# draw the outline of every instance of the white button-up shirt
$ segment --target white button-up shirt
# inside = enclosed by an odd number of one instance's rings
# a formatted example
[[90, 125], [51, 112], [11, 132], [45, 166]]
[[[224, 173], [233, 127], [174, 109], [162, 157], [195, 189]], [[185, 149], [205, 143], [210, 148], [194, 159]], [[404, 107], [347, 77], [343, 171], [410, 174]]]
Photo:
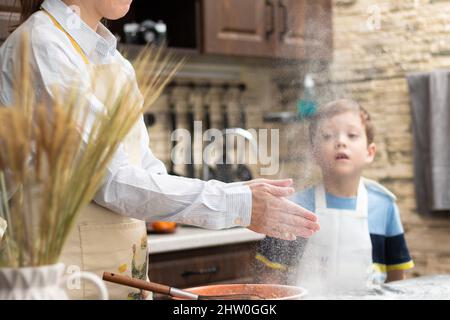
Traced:
[[[119, 148], [109, 166], [106, 179], [94, 199], [97, 203], [115, 212], [142, 220], [167, 220], [214, 229], [228, 228], [235, 226], [249, 226], [251, 218], [252, 197], [249, 187], [239, 183], [227, 184], [216, 180], [204, 181], [168, 175], [163, 163], [154, 156], [150, 150], [148, 132], [144, 130], [141, 146], [142, 162], [141, 166], [131, 165], [123, 146]], [[104, 107], [98, 99], [91, 94], [89, 72], [84, 60], [72, 45], [67, 35], [55, 27], [48, 15], [41, 11], [34, 14], [16, 30], [12, 33], [0, 49], [0, 105], [7, 106], [13, 105], [13, 76], [16, 63], [19, 63], [19, 46], [22, 34], [28, 31], [30, 44], [30, 63], [34, 76], [36, 98], [52, 97], [52, 88], [56, 85], [60, 88], [69, 88], [74, 82], [74, 77], [79, 78], [81, 90], [85, 90], [92, 112]], [[46, 0], [41, 6], [54, 17], [79, 45], [91, 63], [96, 65], [114, 62], [122, 63], [130, 74], [134, 76], [133, 66], [116, 50], [116, 38], [100, 23], [96, 31], [87, 26], [62, 0]]]

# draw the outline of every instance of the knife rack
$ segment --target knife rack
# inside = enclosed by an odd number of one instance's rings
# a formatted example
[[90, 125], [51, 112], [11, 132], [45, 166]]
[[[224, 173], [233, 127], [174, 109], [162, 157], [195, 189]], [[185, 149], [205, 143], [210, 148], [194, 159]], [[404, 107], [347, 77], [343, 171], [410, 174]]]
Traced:
[[[246, 110], [241, 100], [247, 89], [245, 83], [229, 81], [172, 81], [165, 92], [167, 102], [164, 110], [166, 123], [164, 127], [168, 129], [168, 139], [167, 143], [170, 147], [169, 158], [167, 162], [170, 173], [172, 174], [205, 180], [215, 179], [226, 182], [240, 181], [239, 175], [234, 172], [238, 169], [236, 164], [227, 164], [226, 161], [234, 161], [234, 157], [227, 157], [231, 151], [225, 147], [221, 150], [216, 150], [208, 157], [203, 157], [206, 147], [214, 141], [200, 141], [207, 137], [203, 135], [208, 127], [222, 131], [222, 139], [226, 138], [226, 129], [235, 128], [246, 128]], [[182, 164], [174, 164], [170, 156], [175, 145], [171, 139], [172, 129], [185, 129], [190, 133], [191, 137], [190, 149], [174, 154], [176, 160], [184, 160]], [[147, 125], [149, 126], [155, 123], [155, 118], [151, 113], [144, 116]], [[193, 121], [201, 121], [201, 131], [193, 125]], [[219, 158], [226, 163], [220, 164]], [[175, 110], [175, 117], [172, 115]]]

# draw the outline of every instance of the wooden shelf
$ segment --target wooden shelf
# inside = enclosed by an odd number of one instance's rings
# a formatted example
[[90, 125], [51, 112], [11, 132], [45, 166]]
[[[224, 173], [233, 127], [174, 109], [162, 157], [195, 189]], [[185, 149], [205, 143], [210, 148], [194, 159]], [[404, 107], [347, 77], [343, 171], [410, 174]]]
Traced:
[[[119, 43], [118, 46], [119, 51], [126, 53], [127, 57], [131, 59], [137, 57], [140, 52], [146, 48], [146, 46], [144, 45], [131, 44]], [[199, 49], [177, 48], [168, 47], [164, 49], [176, 55], [187, 56], [189, 57], [194, 56], [200, 55]]]

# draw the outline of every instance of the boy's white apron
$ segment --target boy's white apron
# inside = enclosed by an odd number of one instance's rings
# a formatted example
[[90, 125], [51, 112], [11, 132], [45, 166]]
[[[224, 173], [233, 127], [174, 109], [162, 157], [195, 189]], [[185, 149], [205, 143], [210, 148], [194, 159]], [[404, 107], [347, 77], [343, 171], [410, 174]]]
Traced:
[[298, 285], [306, 288], [313, 294], [325, 294], [331, 292], [363, 289], [370, 280], [372, 269], [372, 248], [368, 225], [368, 199], [367, 190], [361, 180], [358, 190], [356, 210], [327, 209], [325, 190], [323, 185], [315, 187], [315, 203], [316, 213], [321, 227], [320, 231], [309, 239], [299, 265], [298, 274]]
[[[63, 250], [60, 261], [66, 264], [68, 273], [81, 270], [95, 273], [101, 277], [104, 271], [111, 272], [146, 280], [148, 267], [147, 235], [145, 222], [117, 214], [92, 202], [80, 213]], [[120, 63], [115, 63], [99, 65], [91, 65], [83, 51], [75, 41], [49, 13], [47, 13], [57, 28], [67, 35], [75, 49], [81, 56], [92, 73], [92, 93], [102, 102], [111, 101], [111, 92], [118, 92], [128, 85], [132, 85], [133, 89], [128, 98], [142, 105], [143, 101], [136, 80]], [[139, 121], [124, 140], [123, 146], [132, 165], [142, 166], [141, 149], [141, 134], [145, 128], [143, 121]], [[106, 282], [110, 299], [141, 299], [152, 298], [148, 292]], [[87, 282], [69, 283], [68, 294], [71, 299], [93, 299], [98, 296], [96, 287]], [[105, 87], [111, 83], [111, 79], [114, 79], [114, 88]]]

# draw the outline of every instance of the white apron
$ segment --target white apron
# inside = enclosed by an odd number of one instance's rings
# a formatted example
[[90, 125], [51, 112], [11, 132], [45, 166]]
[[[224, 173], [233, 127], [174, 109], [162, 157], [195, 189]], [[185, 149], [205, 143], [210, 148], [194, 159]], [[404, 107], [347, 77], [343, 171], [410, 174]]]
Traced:
[[366, 188], [361, 180], [358, 190], [356, 211], [327, 208], [325, 190], [323, 185], [315, 187], [315, 202], [316, 214], [319, 220], [321, 230], [310, 238], [305, 246], [305, 250], [300, 262], [298, 272], [298, 285], [307, 288], [312, 294], [323, 295], [332, 292], [338, 292], [362, 289], [369, 283], [372, 271], [372, 248], [368, 225], [368, 197]]
[[[147, 279], [148, 260], [146, 223], [142, 221], [117, 214], [92, 202], [80, 213], [74, 229], [70, 235], [60, 260], [68, 266], [79, 266], [81, 270], [95, 273], [101, 277], [104, 271], [116, 273], [144, 280]], [[123, 142], [124, 148], [128, 155], [131, 165], [142, 166], [140, 150], [141, 140], [140, 134], [142, 123], [138, 122]], [[144, 299], [151, 296], [146, 292], [111, 283], [107, 283], [110, 299]], [[118, 64], [112, 65], [102, 65], [100, 70], [96, 70], [97, 77], [96, 96], [102, 101], [100, 91], [97, 95], [97, 90], [104, 90], [98, 83], [108, 83], [108, 81], [98, 81], [103, 77], [110, 77], [115, 74], [116, 83], [120, 85], [120, 78], [117, 74]], [[76, 299], [88, 299], [97, 297], [96, 288], [86, 281], [80, 288], [69, 291], [69, 297]]]
[[[117, 214], [91, 202], [81, 214], [65, 248], [61, 260], [67, 265], [78, 265], [84, 271], [94, 272], [100, 276], [106, 271], [138, 278], [143, 280], [147, 280], [148, 259], [146, 223], [142, 221]], [[143, 124], [140, 120], [134, 127], [124, 141], [123, 145], [131, 164], [140, 167], [142, 163], [140, 148], [141, 144], [141, 132]], [[106, 89], [98, 84], [110, 82], [106, 80], [101, 82], [102, 77], [109, 78], [113, 76], [118, 87], [125, 81], [134, 81], [122, 76], [126, 74], [124, 70], [120, 70], [120, 64], [103, 65], [96, 70], [96, 79], [95, 94], [103, 102], [102, 91]], [[144, 299], [149, 297], [149, 293], [115, 284], [107, 283], [110, 299]], [[86, 282], [82, 284], [81, 290], [73, 290], [69, 293], [72, 298], [78, 298], [89, 299], [97, 296], [95, 287]]]
[[[60, 261], [67, 265], [67, 272], [73, 272], [78, 270], [92, 272], [101, 277], [104, 271], [116, 273], [144, 280], [148, 279], [148, 257], [146, 223], [142, 221], [117, 214], [92, 202], [86, 208], [81, 211], [64, 247]], [[120, 64], [89, 65], [89, 61], [79, 46], [74, 40], [51, 15], [49, 15], [56, 27], [66, 33], [74, 47], [94, 73], [96, 82], [91, 85], [94, 94], [101, 102], [106, 101], [109, 89], [102, 85], [111, 83], [110, 79], [114, 79], [115, 88], [119, 90], [127, 81], [133, 81], [134, 92], [130, 99], [142, 99], [135, 78], [131, 78]], [[140, 148], [141, 142], [141, 134], [144, 123], [139, 121], [124, 140], [123, 145], [131, 164], [138, 166], [142, 165]], [[151, 298], [151, 295], [147, 292], [116, 284], [106, 282], [110, 299], [144, 299]], [[98, 295], [96, 287], [90, 283], [83, 281], [77, 284], [71, 284], [68, 292], [70, 299], [95, 299]]]

